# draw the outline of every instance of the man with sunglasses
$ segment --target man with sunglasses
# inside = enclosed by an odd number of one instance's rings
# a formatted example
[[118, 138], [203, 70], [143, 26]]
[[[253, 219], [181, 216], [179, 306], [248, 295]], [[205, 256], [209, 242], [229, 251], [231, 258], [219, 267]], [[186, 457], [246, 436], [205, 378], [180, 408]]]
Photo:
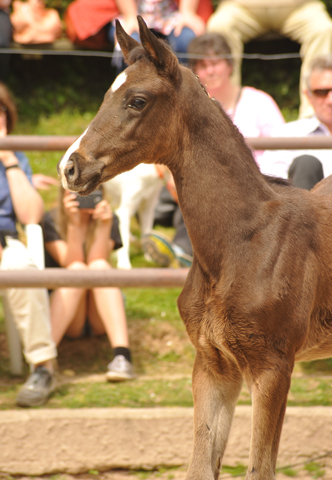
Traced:
[[[320, 136], [330, 136], [332, 132], [332, 54], [315, 58], [311, 63], [306, 80], [306, 87], [304, 92], [313, 108], [314, 116], [287, 123], [273, 132], [273, 137], [297, 137]], [[285, 178], [290, 178], [294, 186], [310, 190], [318, 182], [332, 173], [332, 150], [284, 150], [266, 151], [261, 158], [260, 165], [262, 173]]]

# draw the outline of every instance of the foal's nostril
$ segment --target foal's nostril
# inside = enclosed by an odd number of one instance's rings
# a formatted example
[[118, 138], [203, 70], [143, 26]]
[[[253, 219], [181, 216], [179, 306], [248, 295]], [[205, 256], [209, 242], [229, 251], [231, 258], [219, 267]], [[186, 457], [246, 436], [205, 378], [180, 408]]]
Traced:
[[73, 160], [68, 160], [67, 163], [64, 168], [64, 174], [68, 181], [70, 180], [73, 181], [75, 177], [76, 172], [75, 165]]

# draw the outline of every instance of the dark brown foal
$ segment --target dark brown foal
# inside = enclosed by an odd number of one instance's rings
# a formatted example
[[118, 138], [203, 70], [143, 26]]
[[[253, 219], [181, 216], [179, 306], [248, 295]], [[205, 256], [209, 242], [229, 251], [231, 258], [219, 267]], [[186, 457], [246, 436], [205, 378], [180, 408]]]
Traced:
[[59, 165], [59, 171], [64, 187], [81, 194], [88, 194], [102, 182], [143, 162], [165, 164], [174, 176], [180, 204], [194, 250], [193, 264], [178, 302], [179, 310], [197, 352], [193, 373], [194, 419], [194, 448], [187, 479], [210, 480], [217, 479], [235, 407], [244, 380], [252, 395], [253, 415], [251, 445], [247, 479], [274, 480], [278, 448], [294, 361], [332, 356], [332, 206], [329, 181], [310, 192], [267, 180], [261, 174], [241, 134], [216, 102], [210, 99], [193, 73], [179, 63], [166, 44], [156, 38], [139, 17], [141, 45], [126, 34], [118, 22], [117, 38], [129, 67], [117, 78], [107, 93], [99, 111], [85, 132], [66, 153]]

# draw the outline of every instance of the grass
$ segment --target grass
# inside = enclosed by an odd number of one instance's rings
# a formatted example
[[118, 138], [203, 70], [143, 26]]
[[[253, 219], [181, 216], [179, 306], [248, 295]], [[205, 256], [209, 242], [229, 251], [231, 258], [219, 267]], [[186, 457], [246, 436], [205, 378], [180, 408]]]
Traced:
[[[192, 407], [192, 389], [190, 372], [177, 369], [177, 358], [169, 360], [157, 360], [158, 367], [153, 376], [142, 375], [130, 382], [115, 384], [105, 382], [103, 377], [95, 377], [96, 381], [89, 381], [85, 376], [76, 378], [72, 384], [69, 379], [64, 380], [64, 374], [75, 373], [69, 370], [62, 370], [61, 382], [68, 382], [60, 384], [47, 403], [47, 408], [107, 408], [111, 407], [134, 408], [169, 407]], [[293, 378], [288, 400], [288, 406], [332, 406], [332, 381], [331, 377], [299, 378]], [[5, 386], [0, 386], [0, 410], [6, 410], [15, 408], [15, 398], [22, 381], [17, 381]], [[250, 394], [244, 386], [238, 401], [238, 405], [251, 405]], [[178, 371], [178, 376], [171, 372]], [[183, 358], [178, 359], [183, 363]]]

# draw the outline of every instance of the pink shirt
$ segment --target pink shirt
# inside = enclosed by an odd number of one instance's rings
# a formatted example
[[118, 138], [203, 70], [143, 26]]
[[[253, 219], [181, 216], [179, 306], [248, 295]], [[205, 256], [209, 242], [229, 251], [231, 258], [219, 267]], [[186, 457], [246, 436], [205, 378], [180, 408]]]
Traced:
[[[227, 112], [244, 137], [269, 137], [274, 129], [279, 127], [285, 123], [284, 119], [280, 110], [276, 103], [270, 95], [260, 90], [250, 87], [243, 87], [240, 98], [235, 108], [235, 112], [231, 111]], [[264, 151], [255, 151], [254, 154], [255, 159], [258, 165], [260, 165], [260, 159]]]

